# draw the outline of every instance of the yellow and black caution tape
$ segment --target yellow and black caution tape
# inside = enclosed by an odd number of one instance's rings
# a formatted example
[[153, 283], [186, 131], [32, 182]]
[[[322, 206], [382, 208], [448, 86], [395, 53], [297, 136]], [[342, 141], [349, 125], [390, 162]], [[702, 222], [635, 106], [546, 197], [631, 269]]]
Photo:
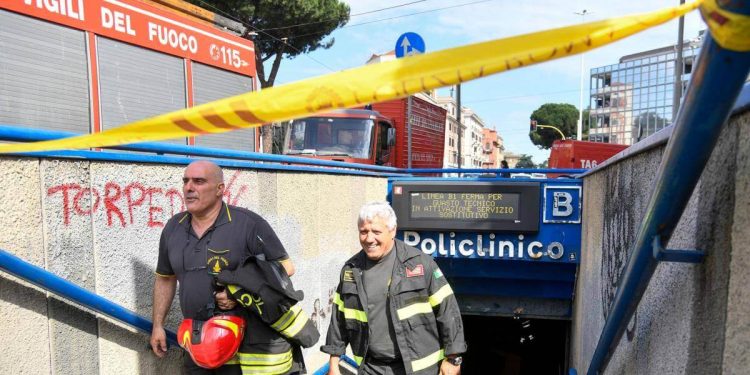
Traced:
[[224, 99], [138, 121], [99, 133], [33, 143], [0, 145], [0, 153], [24, 152], [103, 147], [146, 141], [153, 141], [211, 133], [218, 133], [301, 117], [338, 108], [353, 107], [402, 97], [436, 88], [448, 86], [493, 74], [581, 53], [616, 41], [680, 16], [699, 7], [701, 0], [652, 12], [616, 18], [533, 33], [464, 46], [356, 68]]
[[739, 52], [746, 52], [750, 51], [750, 16], [731, 12], [720, 8], [716, 0], [706, 0], [701, 7], [701, 13], [705, 21], [708, 25], [713, 39], [723, 48]]

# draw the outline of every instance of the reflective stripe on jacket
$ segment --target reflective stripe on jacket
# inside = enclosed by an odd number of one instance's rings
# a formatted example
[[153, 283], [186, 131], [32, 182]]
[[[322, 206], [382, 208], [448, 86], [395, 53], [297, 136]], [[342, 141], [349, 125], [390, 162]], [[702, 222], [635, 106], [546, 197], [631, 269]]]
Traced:
[[218, 276], [218, 281], [227, 285], [228, 291], [234, 299], [269, 327], [294, 343], [306, 348], [316, 345], [320, 335], [313, 323], [301, 308], [297, 302], [302, 300], [303, 292], [294, 290], [290, 279], [283, 270], [267, 261], [250, 256], [236, 271], [222, 271]]
[[228, 293], [244, 308], [247, 324], [245, 339], [233, 363], [240, 363], [243, 374], [285, 374], [298, 371], [304, 372], [305, 368], [300, 346], [309, 347], [315, 344], [319, 338], [319, 332], [297, 302], [302, 299], [302, 293], [294, 290], [291, 281], [287, 275], [271, 263], [251, 256], [235, 271], [224, 270], [218, 276], [218, 281], [226, 285]]
[[[461, 317], [453, 291], [437, 265], [431, 257], [412, 247], [406, 245], [397, 239], [394, 247], [397, 257], [390, 285], [388, 303], [400, 353], [408, 374], [436, 374], [441, 361], [448, 354], [460, 354], [466, 351]], [[369, 335], [367, 312], [361, 301], [366, 301], [362, 278], [366, 254], [361, 251], [345, 263], [340, 275], [340, 282], [334, 296], [333, 311], [325, 345], [321, 347], [322, 351], [335, 356], [343, 355], [347, 344], [351, 346], [355, 361], [360, 364], [367, 354]]]

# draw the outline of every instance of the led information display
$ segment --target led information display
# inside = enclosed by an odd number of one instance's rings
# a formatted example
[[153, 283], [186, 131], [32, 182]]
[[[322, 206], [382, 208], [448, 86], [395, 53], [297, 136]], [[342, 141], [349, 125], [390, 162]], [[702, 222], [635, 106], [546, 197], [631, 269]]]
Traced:
[[534, 182], [466, 182], [446, 184], [444, 182], [430, 181], [413, 182], [409, 181], [394, 182], [392, 188], [392, 204], [397, 216], [399, 230], [415, 229], [422, 230], [450, 230], [534, 232], [538, 231], [540, 214], [539, 210], [540, 190], [539, 184]]
[[470, 220], [482, 219], [497, 220], [519, 220], [519, 211], [520, 193], [455, 193], [433, 192], [411, 192], [411, 219], [437, 219]]

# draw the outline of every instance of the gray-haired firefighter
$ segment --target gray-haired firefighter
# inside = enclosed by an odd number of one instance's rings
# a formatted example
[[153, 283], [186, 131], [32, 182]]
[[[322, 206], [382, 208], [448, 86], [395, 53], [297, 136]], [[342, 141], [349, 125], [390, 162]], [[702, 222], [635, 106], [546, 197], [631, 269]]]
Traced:
[[464, 338], [462, 322], [457, 302], [450, 286], [432, 258], [396, 239], [396, 215], [387, 202], [373, 202], [362, 207], [358, 218], [359, 238], [363, 249], [346, 262], [340, 274], [340, 282], [334, 297], [334, 310], [323, 351], [331, 355], [329, 375], [339, 375], [339, 357], [345, 353], [346, 345], [350, 345], [356, 361], [361, 365], [358, 374], [380, 374], [460, 375], [461, 355], [467, 348]]

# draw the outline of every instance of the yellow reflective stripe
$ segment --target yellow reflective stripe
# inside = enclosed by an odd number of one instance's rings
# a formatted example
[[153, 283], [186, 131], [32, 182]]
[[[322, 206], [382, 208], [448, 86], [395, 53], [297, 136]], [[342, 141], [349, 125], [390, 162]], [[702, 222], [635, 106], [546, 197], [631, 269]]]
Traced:
[[227, 284], [227, 289], [229, 290], [230, 294], [235, 294], [240, 288], [237, 286], [233, 284], [229, 284], [228, 286]]
[[397, 310], [397, 314], [400, 321], [421, 313], [426, 314], [432, 312], [432, 308], [438, 306], [447, 297], [453, 294], [453, 292], [449, 284], [446, 284], [435, 293], [428, 297], [428, 302], [421, 302], [415, 303]]
[[293, 359], [292, 350], [279, 354], [242, 353], [237, 353], [243, 374], [283, 374], [289, 371], [293, 364]]
[[444, 358], [444, 350], [440, 348], [440, 350], [429, 355], [425, 357], [411, 362], [412, 372], [416, 372], [427, 368], [435, 364]]
[[300, 311], [290, 326], [279, 332], [283, 335], [287, 337], [293, 337], [300, 332], [305, 325], [308, 320], [308, 318], [304, 311]]
[[432, 306], [427, 302], [418, 302], [420, 303], [415, 303], [397, 310], [397, 313], [399, 320], [403, 320], [420, 313], [424, 314], [432, 312]]
[[283, 364], [287, 362], [292, 360], [292, 350], [283, 353], [277, 354], [246, 353], [237, 352], [239, 353], [235, 356], [239, 358], [239, 363], [243, 365], [262, 365], [266, 366], [271, 365], [276, 365]]
[[242, 374], [245, 375], [257, 374], [276, 375], [285, 374], [292, 368], [293, 362], [290, 360], [288, 363], [279, 365], [267, 366], [251, 366], [241, 365]]
[[337, 305], [339, 310], [345, 315], [345, 319], [349, 319], [356, 320], [362, 322], [369, 322], [366, 314], [364, 311], [350, 308], [346, 308], [343, 301], [342, 301], [339, 293], [335, 293], [333, 302]]
[[429, 302], [432, 307], [439, 305], [445, 298], [453, 294], [452, 289], [448, 283], [442, 287], [435, 293], [429, 297]]
[[277, 331], [281, 331], [287, 328], [287, 327], [293, 320], [296, 315], [301, 311], [301, 307], [296, 304], [285, 313], [270, 327]]
[[355, 362], [356, 362], [358, 366], [359, 365], [362, 363], [363, 359], [364, 358], [359, 356], [353, 355], [354, 358], [353, 358]]
[[235, 356], [230, 359], [230, 360], [225, 363], [225, 365], [235, 365], [240, 363], [238, 358], [236, 353]]

